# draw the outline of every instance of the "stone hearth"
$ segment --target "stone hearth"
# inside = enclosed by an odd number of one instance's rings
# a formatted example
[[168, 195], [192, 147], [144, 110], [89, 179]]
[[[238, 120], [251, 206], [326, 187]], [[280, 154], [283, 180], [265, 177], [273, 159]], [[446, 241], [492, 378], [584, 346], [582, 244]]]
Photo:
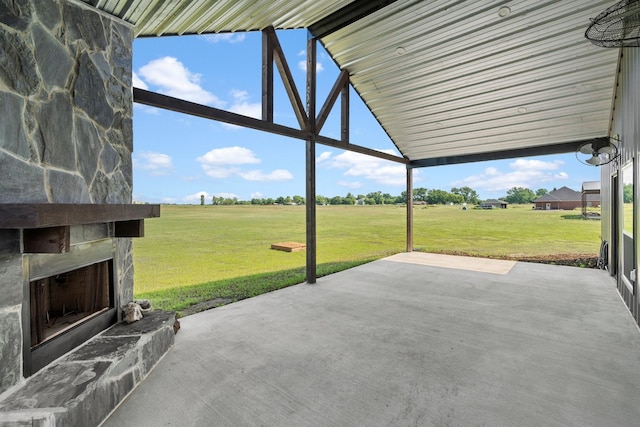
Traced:
[[130, 324], [122, 322], [101, 333], [29, 378], [21, 387], [8, 394], [0, 397], [0, 425], [25, 426], [97, 426], [146, 376], [174, 343], [176, 316], [173, 312], [153, 311], [145, 314], [143, 320]]

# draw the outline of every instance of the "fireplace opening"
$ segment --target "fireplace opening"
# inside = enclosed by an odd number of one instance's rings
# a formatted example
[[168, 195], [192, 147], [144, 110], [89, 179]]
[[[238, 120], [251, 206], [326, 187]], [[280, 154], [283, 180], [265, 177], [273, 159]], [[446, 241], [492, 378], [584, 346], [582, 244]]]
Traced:
[[112, 305], [110, 299], [110, 270], [108, 260], [78, 269], [42, 279], [30, 282], [31, 328], [31, 347], [33, 348], [61, 334], [80, 323], [108, 310]]
[[113, 260], [109, 259], [76, 269], [29, 281], [29, 331], [27, 351], [25, 355], [25, 375], [29, 376], [59, 357], [76, 347], [115, 323], [117, 319], [115, 300], [113, 272]]

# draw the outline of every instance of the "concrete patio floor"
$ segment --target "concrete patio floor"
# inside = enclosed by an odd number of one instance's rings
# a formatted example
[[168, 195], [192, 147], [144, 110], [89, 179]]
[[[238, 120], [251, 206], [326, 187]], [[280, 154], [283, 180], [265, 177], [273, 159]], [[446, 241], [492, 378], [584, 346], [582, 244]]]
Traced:
[[616, 291], [614, 281], [605, 271], [527, 263], [496, 264], [491, 260], [471, 260], [461, 257], [439, 257], [437, 262], [428, 259], [429, 254], [401, 254], [319, 279], [316, 285], [302, 284], [183, 318], [173, 349], [103, 425], [108, 426], [406, 426], [636, 426], [640, 424], [640, 333]]

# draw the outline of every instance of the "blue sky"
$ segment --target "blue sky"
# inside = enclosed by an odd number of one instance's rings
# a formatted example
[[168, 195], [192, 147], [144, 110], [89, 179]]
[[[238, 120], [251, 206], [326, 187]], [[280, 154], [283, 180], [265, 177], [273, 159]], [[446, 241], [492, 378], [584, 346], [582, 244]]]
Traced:
[[[303, 141], [238, 127], [136, 104], [134, 108], [134, 200], [157, 203], [199, 203], [201, 193], [210, 201], [212, 196], [236, 197], [240, 200], [305, 194], [305, 158]], [[261, 110], [261, 33], [171, 37], [136, 39], [134, 43], [134, 86], [250, 116], [259, 118]], [[436, 188], [449, 191], [453, 187], [468, 186], [476, 190], [482, 199], [502, 197], [511, 187], [545, 188], [550, 190], [564, 185], [579, 191], [583, 181], [599, 181], [599, 168], [580, 164], [573, 153], [563, 155], [543, 156], [419, 169], [414, 172], [414, 187]], [[328, 196], [369, 193], [376, 191], [397, 195], [405, 190], [405, 167], [395, 163], [319, 145], [317, 150], [317, 194]], [[352, 143], [397, 154], [395, 147], [357, 95], [352, 92], [350, 135]], [[306, 30], [277, 32], [300, 93], [304, 98]], [[319, 45], [318, 70], [318, 110], [337, 77], [339, 70]], [[276, 123], [298, 128], [298, 124], [276, 71], [274, 113]], [[334, 109], [321, 134], [339, 139], [339, 107]]]

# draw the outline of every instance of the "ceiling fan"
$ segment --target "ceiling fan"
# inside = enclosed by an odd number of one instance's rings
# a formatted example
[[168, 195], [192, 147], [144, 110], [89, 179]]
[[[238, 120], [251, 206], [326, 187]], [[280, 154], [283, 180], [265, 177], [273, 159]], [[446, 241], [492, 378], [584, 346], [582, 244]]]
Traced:
[[620, 140], [616, 138], [604, 137], [600, 137], [584, 143], [581, 145], [576, 153], [576, 157], [581, 163], [593, 166], [601, 166], [610, 162], [618, 156], [618, 146], [616, 145]]
[[623, 0], [606, 9], [597, 16], [590, 24], [585, 33], [585, 37], [594, 44], [603, 47], [640, 47], [640, 0]]

